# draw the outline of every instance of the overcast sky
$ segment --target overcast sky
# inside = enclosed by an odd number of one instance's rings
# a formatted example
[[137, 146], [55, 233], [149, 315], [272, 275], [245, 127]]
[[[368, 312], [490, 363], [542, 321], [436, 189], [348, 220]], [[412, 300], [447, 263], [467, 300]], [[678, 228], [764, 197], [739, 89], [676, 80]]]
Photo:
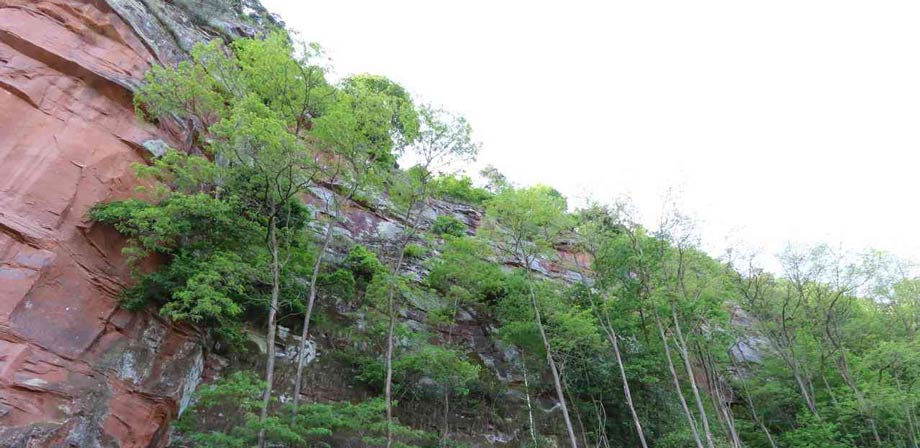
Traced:
[[787, 242], [827, 242], [853, 248], [873, 247], [920, 259], [920, 25], [920, 1], [893, 1], [585, 1], [322, 1], [262, 0], [305, 40], [320, 42], [331, 56], [338, 75], [366, 72], [389, 76], [422, 98], [467, 115], [484, 147], [476, 167], [491, 163], [518, 184], [547, 183], [576, 201], [587, 194], [602, 201], [629, 194], [646, 220], [654, 221], [668, 189], [680, 190], [683, 209], [699, 219], [704, 245], [717, 255], [729, 239], [773, 254]]

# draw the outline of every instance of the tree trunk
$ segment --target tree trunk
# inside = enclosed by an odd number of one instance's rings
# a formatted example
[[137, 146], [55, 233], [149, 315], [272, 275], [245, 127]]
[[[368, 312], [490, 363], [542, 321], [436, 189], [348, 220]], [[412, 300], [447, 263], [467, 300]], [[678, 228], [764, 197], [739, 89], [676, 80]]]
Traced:
[[702, 369], [706, 382], [707, 388], [711, 393], [708, 394], [711, 403], [716, 413], [718, 423], [728, 440], [733, 441], [731, 430], [724, 407], [719, 404], [723, 398], [720, 393], [718, 382], [715, 373], [715, 368], [708, 356], [698, 344], [696, 344], [696, 355]]
[[387, 335], [387, 342], [385, 356], [385, 368], [386, 372], [385, 381], [385, 395], [386, 417], [387, 420], [386, 429], [387, 448], [391, 448], [393, 440], [392, 427], [392, 373], [393, 375], [392, 363], [394, 347], [394, 336], [396, 321], [394, 308], [394, 292], [389, 292], [387, 308], [389, 317]]
[[667, 362], [680, 403], [690, 426], [693, 436], [698, 448], [704, 448], [703, 443], [698, 431], [695, 420], [688, 406], [682, 390], [677, 372], [675, 368], [670, 350], [669, 343], [666, 337], [657, 309], [654, 314], [656, 324], [665, 352]]
[[796, 358], [795, 357], [794, 352], [792, 352], [786, 361], [792, 370], [793, 375], [808, 408], [815, 417], [820, 420], [821, 418], [819, 414], [815, 403], [803, 377]]
[[838, 361], [841, 375], [846, 383], [854, 393], [860, 408], [860, 412], [865, 416], [868, 421], [872, 433], [877, 445], [882, 446], [883, 443], [880, 437], [875, 419], [871, 414], [871, 411], [863, 393], [851, 376], [848, 362], [846, 358], [846, 352], [841, 347]]
[[[589, 442], [587, 438], [587, 432], [580, 412], [577, 406], [573, 408], [573, 412], [578, 423], [581, 434], [582, 442], [585, 448], [586, 447], [590, 446]], [[571, 398], [572, 394], [564, 375], [560, 375], [565, 393]]]
[[683, 335], [673, 302], [671, 305], [671, 312], [674, 323], [679, 346], [680, 353], [688, 376], [694, 398], [701, 418], [708, 448], [715, 447], [704, 405], [701, 399], [692, 368], [686, 342]]
[[[563, 416], [570, 442], [571, 448], [578, 448], [577, 440], [569, 414], [563, 390], [559, 373], [555, 362], [552, 356], [552, 351], [551, 344], [545, 332], [532, 283], [530, 271], [528, 271], [528, 282], [530, 291], [532, 306], [535, 313], [535, 318], [546, 353], [547, 359], [553, 378], [556, 394], [561, 406]], [[527, 264], [528, 270], [531, 264]]]
[[[744, 376], [731, 353], [728, 353], [729, 358], [739, 373], [738, 377], [742, 389], [742, 393], [750, 409], [752, 417], [758, 424], [770, 443], [771, 448], [778, 448], [778, 447], [764, 421], [762, 416], [758, 413], [754, 404], [753, 399], [748, 391]], [[744, 363], [747, 364], [747, 361], [743, 351], [739, 348], [738, 354], [739, 353]]]
[[312, 314], [317, 293], [317, 282], [323, 259], [332, 238], [334, 226], [334, 220], [331, 218], [325, 230], [323, 244], [316, 256], [310, 284], [309, 296], [306, 311], [304, 315], [303, 325], [294, 387], [292, 413], [292, 419], [296, 418], [300, 397], [303, 371], [305, 363], [304, 358], [309, 332], [309, 327]]
[[718, 369], [715, 361], [708, 348], [704, 349], [699, 347], [700, 359], [704, 361], [704, 368], [706, 369], [707, 377], [711, 379], [710, 389], [715, 393], [711, 394], [717, 413], [721, 415], [727, 429], [727, 434], [731, 443], [734, 448], [741, 448], [743, 445], [738, 434], [734, 418], [733, 412], [723, 392], [724, 381]]
[[445, 444], [448, 439], [449, 433], [449, 389], [445, 386], [444, 397], [444, 405], [443, 410], [444, 414], [442, 436], [442, 444]]
[[602, 326], [614, 351], [617, 364], [620, 374], [625, 398], [631, 414], [642, 448], [648, 448], [640, 420], [632, 400], [631, 391], [627, 378], [618, 343], [618, 337], [610, 322], [604, 322]]
[[822, 366], [820, 375], [823, 383], [825, 387], [833, 405], [837, 406], [839, 403], [834, 392], [829, 383], [824, 369]]
[[[912, 448], [918, 448], [917, 436], [917, 431], [910, 405], [909, 400], [903, 400], [903, 410], [908, 423], [909, 434], [909, 438]], [[895, 374], [894, 379], [901, 394], [906, 394], [899, 379]]]
[[[428, 200], [428, 183], [426, 179], [422, 186], [421, 194], [410, 201], [404, 218], [406, 223], [411, 223], [399, 246], [397, 260], [392, 271], [393, 276], [388, 287], [388, 300], [387, 304], [389, 320], [387, 334], [387, 342], [385, 358], [385, 365], [386, 373], [385, 382], [386, 430], [386, 448], [391, 448], [393, 443], [392, 422], [392, 362], [394, 351], [394, 336], [396, 324], [395, 309], [395, 288], [405, 257], [405, 250], [410, 240], [418, 229], [420, 219], [417, 215], [414, 220], [412, 214], [417, 204], [425, 205]], [[424, 167], [426, 172], [431, 163], [430, 159]]]
[[385, 354], [385, 367], [386, 371], [385, 384], [385, 393], [386, 415], [387, 419], [386, 432], [387, 440], [386, 447], [391, 448], [393, 443], [392, 424], [392, 381], [393, 373], [392, 364], [394, 349], [394, 337], [396, 324], [395, 297], [395, 292], [396, 284], [404, 259], [405, 248], [411, 235], [407, 235], [399, 249], [399, 254], [393, 272], [393, 277], [390, 282], [388, 289], [388, 298], [387, 305], [389, 321], [388, 323], [386, 353]]
[[529, 425], [531, 437], [535, 448], [538, 448], [538, 442], [536, 434], [536, 430], [534, 417], [532, 403], [530, 398], [528, 376], [527, 377], [526, 358], [525, 353], [522, 349], [521, 354], [521, 362], [523, 377], [525, 388], [525, 393], [530, 425]]
[[[275, 219], [272, 216], [269, 220], [269, 237], [271, 257], [272, 284], [271, 299], [266, 340], [266, 372], [265, 376], [266, 386], [263, 396], [263, 401], [260, 416], [260, 423], [264, 423], [268, 415], [270, 404], [274, 377], [275, 349], [276, 319], [280, 289], [280, 267], [279, 252]], [[265, 430], [261, 428], [258, 437], [258, 448], [265, 448]]]

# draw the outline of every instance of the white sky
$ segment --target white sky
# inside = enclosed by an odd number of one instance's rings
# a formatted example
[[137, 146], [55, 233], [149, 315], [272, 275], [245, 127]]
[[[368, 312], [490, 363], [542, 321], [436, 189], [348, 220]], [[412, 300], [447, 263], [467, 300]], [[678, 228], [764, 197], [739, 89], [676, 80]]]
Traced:
[[698, 218], [705, 246], [717, 255], [729, 239], [775, 254], [786, 242], [826, 242], [852, 248], [873, 247], [920, 259], [920, 175], [920, 2], [912, 1], [604, 1], [350, 1], [262, 0], [305, 40], [320, 42], [328, 52], [339, 75], [367, 72], [389, 76], [421, 97], [467, 116], [484, 148], [474, 169], [492, 163], [517, 184], [549, 183], [574, 200], [587, 194], [602, 201], [629, 194], [644, 217], [653, 222], [668, 188], [680, 189], [683, 209]]

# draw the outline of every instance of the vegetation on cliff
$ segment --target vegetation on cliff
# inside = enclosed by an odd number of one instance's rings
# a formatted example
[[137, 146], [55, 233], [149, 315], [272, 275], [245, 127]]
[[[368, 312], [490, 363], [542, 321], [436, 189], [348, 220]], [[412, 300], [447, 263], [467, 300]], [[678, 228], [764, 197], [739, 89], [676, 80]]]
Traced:
[[[570, 446], [715, 447], [917, 447], [920, 362], [916, 334], [920, 321], [920, 283], [884, 254], [845, 257], [824, 245], [782, 253], [782, 275], [772, 275], [736, 253], [717, 260], [699, 249], [689, 220], [674, 212], [654, 230], [640, 226], [624, 207], [595, 205], [572, 212], [563, 196], [548, 186], [515, 187], [493, 169], [483, 173], [489, 188], [477, 188], [469, 178], [439, 171], [475, 156], [477, 148], [465, 119], [432, 106], [417, 104], [405, 88], [380, 76], [360, 75], [329, 83], [318, 46], [296, 46], [281, 32], [262, 39], [198, 45], [186, 63], [152, 69], [135, 100], [145, 118], [183, 124], [189, 136], [184, 145], [136, 169], [148, 186], [136, 199], [99, 204], [90, 212], [93, 219], [111, 225], [127, 238], [126, 255], [135, 268], [134, 284], [124, 292], [124, 305], [136, 309], [154, 305], [168, 319], [196, 323], [233, 356], [248, 349], [246, 327], [264, 326], [264, 360], [200, 388], [195, 405], [179, 420], [180, 444], [188, 446], [334, 446], [349, 438], [371, 446], [459, 446], [486, 442], [476, 431], [500, 431], [512, 446], [550, 446], [552, 438]], [[335, 402], [304, 400], [307, 343], [318, 324], [336, 327], [344, 343], [327, 347], [362, 398]], [[337, 257], [333, 245], [351, 207], [383, 209], [399, 224], [397, 232], [372, 247], [351, 242], [344, 257]], [[275, 381], [276, 343], [280, 321], [301, 330], [293, 384]], [[495, 361], [478, 357], [460, 331], [472, 312], [505, 356], [501, 379]], [[485, 213], [476, 233], [452, 215], [430, 216], [434, 199], [465, 203]], [[399, 156], [410, 151], [418, 164], [403, 170], [396, 165]], [[423, 309], [425, 327], [410, 324], [409, 309]], [[439, 415], [424, 425], [412, 408]]]

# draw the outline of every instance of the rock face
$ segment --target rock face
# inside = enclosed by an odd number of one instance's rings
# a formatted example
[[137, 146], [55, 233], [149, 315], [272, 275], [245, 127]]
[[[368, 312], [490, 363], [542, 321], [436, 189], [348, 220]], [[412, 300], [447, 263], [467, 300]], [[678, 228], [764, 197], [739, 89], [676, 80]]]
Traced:
[[[0, 447], [162, 447], [168, 443], [169, 424], [189, 403], [189, 397], [219, 357], [206, 357], [198, 330], [173, 325], [150, 313], [131, 313], [118, 308], [117, 295], [129, 281], [117, 233], [87, 221], [86, 214], [92, 204], [129, 197], [137, 184], [131, 167], [184, 140], [178, 125], [159, 129], [137, 121], [131, 99], [133, 90], [153, 63], [175, 64], [195, 43], [209, 38], [253, 35], [274, 21], [256, 0], [0, 0]], [[516, 382], [516, 351], [493, 342], [494, 327], [471, 310], [462, 312], [454, 328], [426, 328], [430, 333], [448, 333], [467, 347], [503, 382]], [[338, 234], [343, 238], [384, 249], [404, 226], [383, 197], [378, 204], [349, 206]], [[310, 369], [308, 399], [345, 399], [340, 373], [334, 367]], [[577, 267], [587, 264], [582, 255], [561, 249], [558, 262], [543, 260], [531, 267], [543, 275], [566, 281], [580, 281]], [[449, 213], [474, 230], [481, 218], [478, 209], [432, 200], [425, 220]], [[510, 443], [515, 435], [502, 433], [500, 421], [466, 428], [487, 445]], [[410, 326], [424, 327], [431, 302], [425, 297], [414, 297], [402, 316]], [[297, 345], [282, 336], [281, 382], [291, 380], [283, 368], [297, 355], [283, 345]], [[319, 187], [310, 200], [319, 206], [333, 191]], [[311, 359], [335, 343], [330, 339], [312, 346]], [[420, 278], [427, 273], [422, 263], [411, 262], [406, 268]], [[316, 362], [333, 363], [332, 359], [318, 357]], [[416, 414], [435, 414], [422, 408]], [[475, 416], [460, 416], [472, 422]]]
[[[184, 396], [198, 384], [204, 358], [196, 331], [174, 327], [149, 314], [134, 314], [118, 309], [116, 297], [129, 277], [120, 254], [121, 240], [111, 231], [90, 224], [84, 216], [93, 203], [127, 197], [136, 185], [130, 165], [141, 161], [155, 140], [175, 141], [176, 136], [137, 121], [131, 101], [131, 91], [152, 64], [179, 61], [194, 42], [219, 35], [250, 34], [269, 18], [258, 4], [238, 4], [235, 11], [221, 1], [97, 0], [0, 0], [0, 447], [158, 447], [167, 444], [168, 422], [178, 414]], [[187, 3], [199, 8], [194, 15]]]

